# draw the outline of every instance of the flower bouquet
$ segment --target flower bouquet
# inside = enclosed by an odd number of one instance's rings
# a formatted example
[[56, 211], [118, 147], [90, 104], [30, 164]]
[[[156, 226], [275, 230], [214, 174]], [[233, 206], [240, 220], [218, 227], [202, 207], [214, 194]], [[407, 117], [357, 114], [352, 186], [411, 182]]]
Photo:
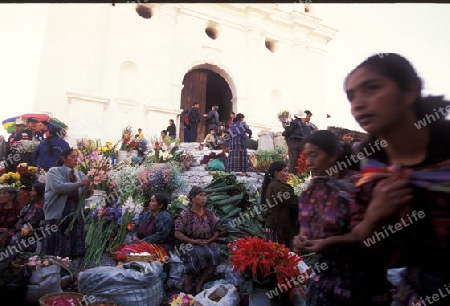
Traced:
[[135, 199], [129, 197], [122, 207], [122, 217], [117, 235], [111, 245], [113, 247], [123, 242], [125, 238], [127, 231], [131, 228], [131, 224], [136, 215], [139, 215], [143, 211], [144, 207], [143, 203], [144, 199], [143, 197]]
[[122, 131], [122, 141], [120, 150], [125, 151], [137, 150], [139, 145], [139, 142], [140, 138], [135, 136], [135, 133], [133, 133], [133, 128], [130, 126], [126, 126]]
[[241, 279], [244, 281], [240, 284], [241, 291], [246, 292], [252, 295], [254, 284], [261, 286], [267, 285], [272, 286], [275, 284], [284, 285], [288, 288], [294, 289], [291, 283], [291, 279], [299, 277], [301, 273], [298, 267], [299, 262], [303, 259], [291, 251], [283, 245], [272, 241], [266, 241], [258, 237], [245, 236], [230, 243], [229, 245], [232, 268], [236, 271], [241, 273]]
[[182, 210], [183, 210], [188, 206], [189, 202], [189, 200], [187, 196], [185, 195], [180, 195], [173, 201], [168, 205], [168, 210], [171, 214], [174, 220], [175, 219], [176, 219]]
[[22, 163], [17, 166], [17, 171], [20, 175], [21, 188], [26, 188], [31, 190], [32, 184], [33, 184], [37, 174], [38, 168], [33, 166], [28, 166], [28, 164], [26, 163]]
[[290, 113], [288, 112], [290, 111], [284, 110], [278, 113], [278, 118], [280, 122], [284, 123], [289, 122], [289, 121], [291, 117]]
[[161, 165], [151, 165], [149, 169], [143, 170], [140, 177], [140, 182], [142, 183], [142, 187], [144, 191], [152, 193], [159, 192], [165, 192], [170, 194], [175, 191], [184, 186], [184, 182], [181, 176], [181, 169], [177, 164], [173, 163], [165, 163]]
[[179, 138], [174, 139], [173, 141], [171, 137], [166, 136], [163, 141], [158, 141], [158, 139], [152, 138], [151, 142], [153, 143], [153, 150], [150, 152], [145, 161], [145, 165], [149, 166], [147, 165], [154, 163], [165, 163], [173, 161], [178, 161], [180, 157], [183, 154], [184, 150], [179, 150], [179, 146], [181, 142]]
[[294, 191], [294, 192], [298, 197], [305, 190], [309, 183], [312, 177], [311, 172], [307, 174], [302, 176], [291, 174], [289, 176], [287, 183], [293, 187]]
[[11, 186], [13, 187], [20, 188], [21, 184], [21, 180], [20, 173], [16, 172], [9, 172], [2, 174], [0, 178], [0, 184], [5, 185]]
[[36, 140], [22, 140], [15, 142], [12, 146], [11, 150], [15, 152], [22, 153], [30, 153], [34, 151], [36, 147], [40, 144], [40, 141]]
[[24, 252], [19, 252], [17, 258], [11, 263], [12, 267], [16, 271], [15, 274], [20, 274], [20, 272], [25, 266], [30, 272], [37, 270], [43, 273], [42, 268], [47, 267], [53, 265], [57, 265], [67, 270], [71, 274], [72, 274], [69, 266], [71, 262], [68, 257], [62, 258], [58, 256], [47, 255], [43, 254], [39, 254]]
[[122, 209], [119, 207], [97, 207], [91, 212], [89, 220], [87, 223], [88, 230], [85, 238], [86, 252], [83, 263], [85, 267], [89, 265], [101, 265], [101, 262], [103, 254], [108, 248], [111, 241], [111, 236], [113, 235], [114, 231], [118, 224], [118, 220], [122, 215]]
[[175, 294], [171, 296], [168, 302], [170, 306], [187, 306], [194, 305], [194, 297], [191, 295], [186, 294], [182, 292], [178, 293], [180, 294]]

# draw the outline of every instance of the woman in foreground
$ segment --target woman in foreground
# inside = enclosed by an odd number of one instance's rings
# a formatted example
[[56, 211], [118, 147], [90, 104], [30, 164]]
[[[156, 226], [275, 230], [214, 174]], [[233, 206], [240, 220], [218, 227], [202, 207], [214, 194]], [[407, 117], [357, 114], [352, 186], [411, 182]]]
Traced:
[[[175, 223], [175, 238], [184, 245], [177, 248], [183, 250], [181, 255], [185, 268], [187, 276], [183, 284], [183, 291], [186, 293], [197, 293], [201, 291], [205, 282], [212, 274], [215, 268], [221, 262], [220, 250], [219, 245], [215, 242], [222, 230], [220, 219], [206, 207], [206, 193], [203, 188], [197, 186], [193, 186], [189, 194], [190, 204], [180, 214]], [[200, 277], [196, 285], [195, 292], [193, 288], [194, 277], [200, 272]]]
[[[307, 166], [313, 172], [314, 176], [309, 185], [302, 193], [299, 200], [300, 222], [300, 236], [305, 236], [309, 239], [321, 239], [350, 232], [352, 225], [350, 221], [355, 204], [355, 184], [359, 178], [358, 172], [359, 164], [355, 163], [350, 166], [337, 168], [337, 165], [342, 164], [351, 153], [351, 147], [341, 141], [330, 131], [322, 130], [308, 136], [304, 140], [304, 146]], [[312, 267], [322, 266], [327, 268], [318, 270], [308, 279], [306, 305], [313, 306], [391, 305], [390, 286], [386, 277], [386, 259], [366, 251], [361, 246], [355, 245], [354, 247], [343, 249], [335, 249], [330, 252], [317, 252]], [[299, 251], [302, 247], [297, 237], [294, 241], [295, 250]]]
[[357, 204], [358, 208], [353, 215], [352, 222], [357, 223], [351, 233], [322, 240], [302, 241], [308, 249], [316, 251], [330, 249], [339, 246], [359, 244], [374, 252], [379, 250], [406, 266], [401, 282], [397, 288], [392, 305], [448, 305], [448, 298], [443, 298], [441, 294], [450, 282], [450, 272], [448, 258], [450, 258], [450, 189], [448, 185], [450, 178], [450, 123], [444, 118], [450, 110], [450, 104], [441, 97], [435, 96], [421, 96], [422, 82], [410, 62], [398, 54], [389, 53], [382, 58], [376, 55], [368, 58], [349, 74], [344, 85], [351, 107], [352, 113], [356, 120], [371, 136], [361, 147], [368, 147], [384, 141], [388, 144], [376, 150], [362, 169], [362, 180], [358, 183]]

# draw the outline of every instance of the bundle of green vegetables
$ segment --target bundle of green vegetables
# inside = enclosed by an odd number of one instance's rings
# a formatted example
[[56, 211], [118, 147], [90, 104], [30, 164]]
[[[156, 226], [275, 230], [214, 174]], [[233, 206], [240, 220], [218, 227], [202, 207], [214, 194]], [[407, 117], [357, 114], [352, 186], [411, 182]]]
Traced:
[[[248, 184], [238, 181], [234, 173], [216, 172], [211, 182], [205, 189], [207, 196], [207, 207], [219, 217], [225, 231], [225, 236], [228, 243], [238, 238], [245, 236], [256, 236], [263, 237], [264, 232], [263, 230], [264, 218], [261, 216], [256, 197], [256, 192], [252, 190]], [[222, 254], [228, 255], [228, 249], [226, 244], [221, 246]]]

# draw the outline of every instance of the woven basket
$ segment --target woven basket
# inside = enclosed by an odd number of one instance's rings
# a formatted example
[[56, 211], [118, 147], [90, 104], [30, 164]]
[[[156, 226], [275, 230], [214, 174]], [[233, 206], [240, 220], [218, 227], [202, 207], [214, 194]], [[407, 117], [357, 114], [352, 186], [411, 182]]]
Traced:
[[52, 298], [57, 297], [71, 297], [75, 300], [78, 300], [78, 304], [74, 304], [76, 305], [80, 304], [83, 300], [84, 295], [80, 293], [72, 292], [63, 292], [59, 293], [50, 293], [45, 295], [39, 299], [39, 306], [49, 306], [45, 303]]

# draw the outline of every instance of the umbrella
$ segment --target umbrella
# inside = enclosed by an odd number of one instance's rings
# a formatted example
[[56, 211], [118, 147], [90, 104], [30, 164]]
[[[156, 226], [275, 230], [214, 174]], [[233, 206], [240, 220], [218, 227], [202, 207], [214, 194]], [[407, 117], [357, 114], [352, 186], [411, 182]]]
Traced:
[[49, 123], [49, 127], [53, 126], [57, 126], [67, 131], [68, 130], [68, 126], [63, 122], [60, 120], [56, 118], [50, 118]]
[[50, 117], [48, 114], [27, 113], [20, 116], [16, 116], [6, 119], [2, 121], [3, 126], [7, 132], [11, 134], [15, 132], [15, 121], [20, 118], [25, 121], [29, 118], [31, 117], [35, 117], [38, 121], [49, 121], [49, 127], [54, 126], [60, 127], [61, 128], [67, 131], [68, 130], [68, 126], [63, 122], [59, 119]]
[[15, 121], [21, 117], [19, 116], [13, 116], [15, 117], [8, 118], [2, 121], [3, 126], [6, 131], [11, 134], [15, 131]]
[[39, 114], [27, 113], [29, 114], [24, 114], [21, 116], [22, 120], [26, 120], [31, 117], [35, 117], [38, 121], [49, 121], [50, 118], [48, 114]]

